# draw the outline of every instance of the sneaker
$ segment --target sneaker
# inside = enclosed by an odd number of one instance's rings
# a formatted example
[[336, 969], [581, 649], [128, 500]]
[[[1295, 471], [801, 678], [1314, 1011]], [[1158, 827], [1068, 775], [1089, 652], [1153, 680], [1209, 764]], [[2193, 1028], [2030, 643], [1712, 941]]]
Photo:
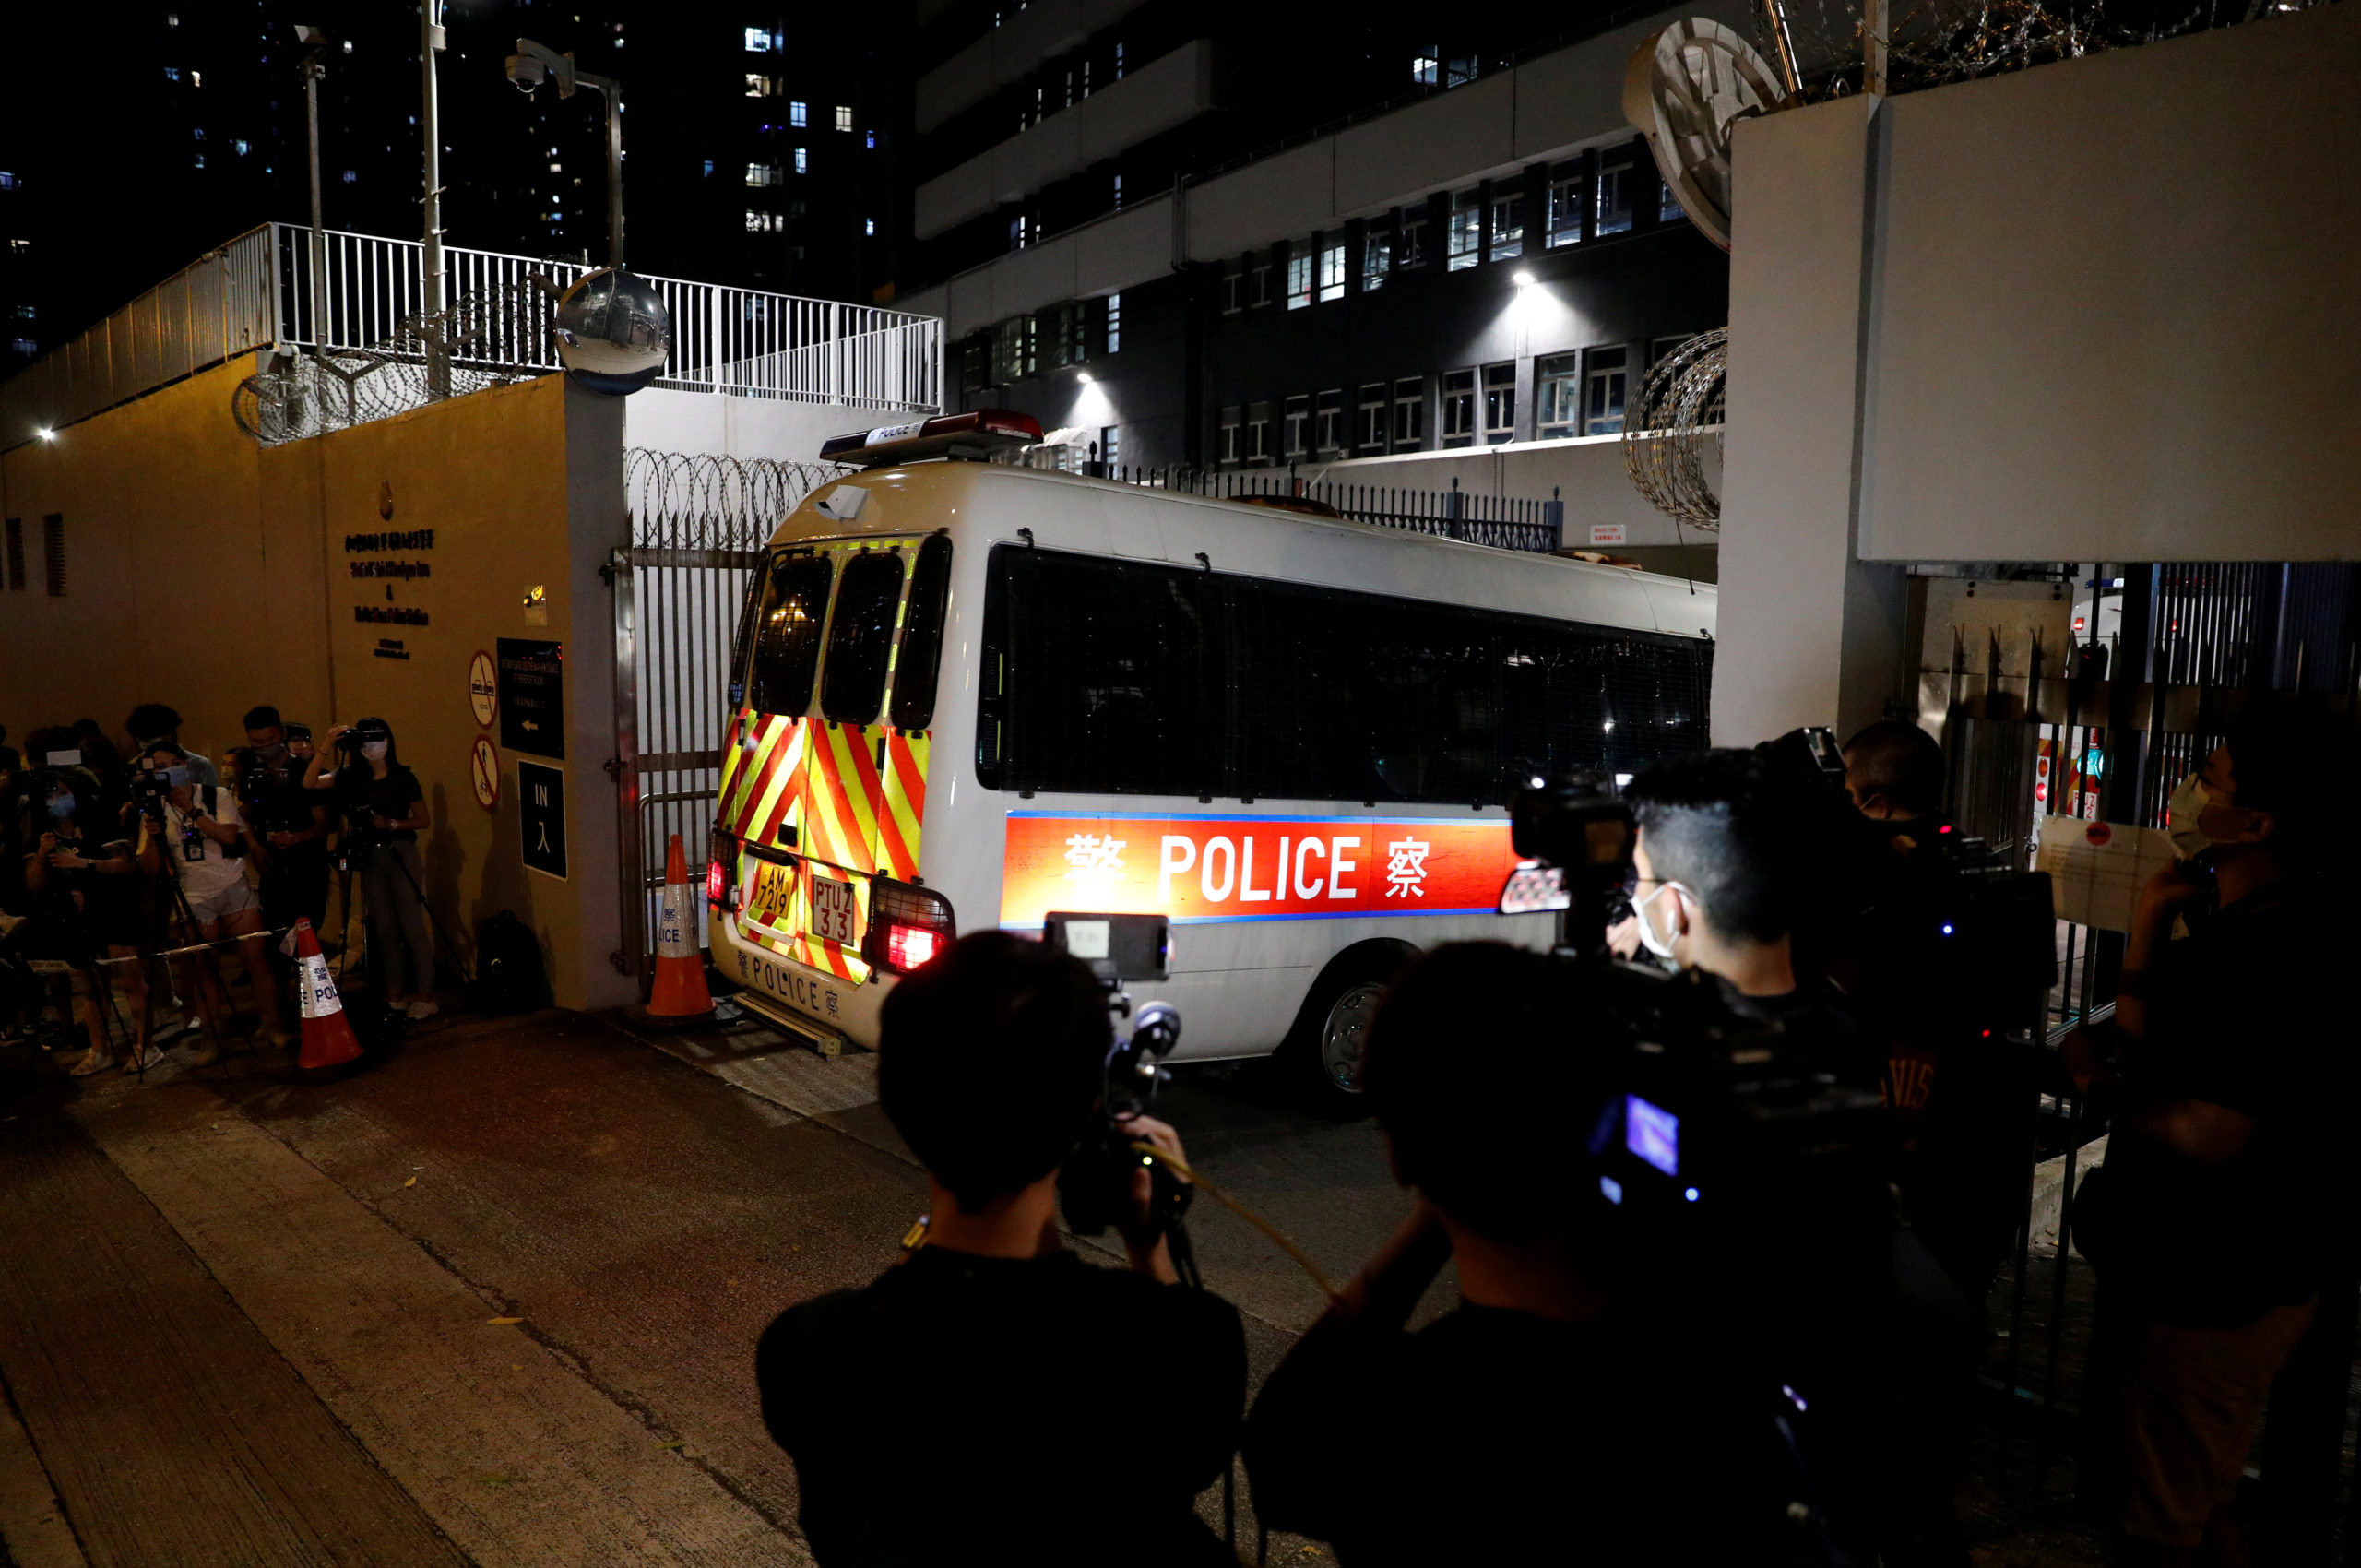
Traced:
[[109, 1052], [101, 1052], [93, 1048], [84, 1050], [80, 1056], [68, 1063], [66, 1069], [70, 1075], [77, 1077], [91, 1075], [117, 1066], [116, 1059]]
[[413, 1021], [422, 1020], [435, 1016], [439, 1011], [437, 1004], [431, 999], [421, 998], [409, 1005], [407, 1009], [407, 1016]]
[[[164, 1063], [166, 1059], [163, 1051], [151, 1041], [147, 1045], [142, 1052], [126, 1061], [125, 1067], [126, 1072], [137, 1074], [151, 1070]], [[209, 1037], [204, 1043], [211, 1045]]]

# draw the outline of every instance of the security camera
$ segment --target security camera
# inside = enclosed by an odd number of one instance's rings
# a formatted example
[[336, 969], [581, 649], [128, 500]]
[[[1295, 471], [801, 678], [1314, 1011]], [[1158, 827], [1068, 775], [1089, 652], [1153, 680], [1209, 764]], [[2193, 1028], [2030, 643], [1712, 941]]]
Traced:
[[509, 80], [528, 97], [546, 80], [546, 67], [540, 59], [530, 53], [511, 54], [506, 59], [506, 74]]

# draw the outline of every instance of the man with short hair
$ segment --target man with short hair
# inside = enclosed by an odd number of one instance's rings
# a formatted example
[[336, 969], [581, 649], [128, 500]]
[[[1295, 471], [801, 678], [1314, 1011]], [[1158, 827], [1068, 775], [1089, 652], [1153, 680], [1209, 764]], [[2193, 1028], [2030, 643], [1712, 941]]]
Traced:
[[2185, 856], [2149, 882], [2134, 912], [2112, 1025], [2069, 1039], [2068, 1064], [2113, 1121], [2106, 1163], [2089, 1177], [2075, 1208], [2076, 1242], [2095, 1265], [2101, 1289], [2084, 1407], [2102, 1443], [2094, 1469], [2114, 1471], [2126, 1562], [2163, 1564], [2245, 1560], [2235, 1501], [2265, 1397], [2272, 1412], [2262, 1484], [2283, 1556], [2317, 1562], [2327, 1552], [2354, 1333], [2356, 1215], [2350, 1113], [2357, 1086], [2343, 980], [2355, 950], [2343, 863], [2352, 849], [2349, 799], [2355, 747], [2343, 718], [2257, 705], [2172, 796], [2169, 830]]
[[[241, 774], [238, 793], [255, 819], [254, 829], [267, 846], [259, 891], [266, 926], [275, 931], [307, 918], [316, 932], [324, 923], [329, 873], [326, 840], [330, 824], [328, 804], [303, 784], [310, 755], [297, 756], [287, 727], [275, 706], [258, 705], [244, 715], [247, 746], [242, 763], [253, 775]], [[296, 726], [306, 742], [309, 727]]]
[[[1127, 1270], [1091, 1266], [1062, 1244], [1056, 1218], [1058, 1172], [1097, 1115], [1111, 1035], [1106, 994], [1081, 962], [1042, 944], [996, 931], [970, 934], [895, 985], [882, 1006], [878, 1089], [884, 1111], [926, 1169], [931, 1210], [919, 1248], [871, 1284], [789, 1307], [762, 1336], [755, 1366], [766, 1425], [798, 1467], [801, 1527], [823, 1568], [1014, 1562], [1048, 1564], [1216, 1565], [1235, 1562], [1194, 1512], [1194, 1498], [1228, 1470], [1244, 1399], [1245, 1359], [1241, 1321], [1228, 1301], [1178, 1284], [1163, 1232], [1149, 1222], [1149, 1172], [1133, 1173]], [[1141, 1116], [1127, 1130], [1180, 1159], [1180, 1142], [1168, 1125]]]
[[1909, 821], [1940, 816], [1943, 808], [1947, 770], [1940, 744], [1919, 726], [1899, 719], [1876, 721], [1857, 732], [1843, 747], [1846, 790], [1864, 816], [1880, 821]]
[[[1764, 1478], [1743, 1421], [1699, 1389], [1716, 1348], [1651, 1340], [1616, 1275], [1608, 1200], [1583, 1160], [1583, 1140], [1603, 1107], [1596, 1001], [1572, 967], [1501, 943], [1446, 945], [1415, 964], [1395, 982], [1369, 1029], [1364, 1075], [1395, 1180], [1415, 1194], [1414, 1210], [1270, 1374], [1249, 1419], [1244, 1452], [1260, 1521], [1332, 1543], [1345, 1568], [1426, 1568], [1444, 1563], [1766, 1562], [1739, 1545], [1766, 1511], [1746, 1494]], [[1446, 1263], [1456, 1263], [1457, 1301], [1415, 1332], [1408, 1321]], [[1766, 1443], [1774, 1431], [1766, 1409], [1753, 1433]]]
[[144, 761], [159, 744], [169, 744], [181, 753], [193, 781], [212, 789], [219, 785], [219, 771], [210, 758], [190, 753], [180, 742], [179, 731], [183, 717], [168, 704], [149, 702], [136, 706], [126, 719], [126, 727], [134, 741], [134, 756]]

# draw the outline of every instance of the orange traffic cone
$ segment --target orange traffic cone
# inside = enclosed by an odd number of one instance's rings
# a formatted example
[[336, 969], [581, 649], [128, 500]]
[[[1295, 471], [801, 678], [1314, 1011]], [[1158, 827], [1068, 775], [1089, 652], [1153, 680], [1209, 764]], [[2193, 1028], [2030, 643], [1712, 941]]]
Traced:
[[694, 892], [689, 881], [681, 837], [676, 832], [670, 837], [665, 884], [658, 912], [657, 938], [658, 956], [651, 997], [647, 1012], [653, 1018], [685, 1019], [706, 1016], [714, 1009], [705, 977], [701, 951], [691, 924], [697, 908]]
[[307, 1072], [338, 1066], [361, 1056], [362, 1048], [343, 1013], [336, 981], [329, 970], [308, 920], [299, 918], [296, 927], [296, 964], [301, 1028], [300, 1068]]

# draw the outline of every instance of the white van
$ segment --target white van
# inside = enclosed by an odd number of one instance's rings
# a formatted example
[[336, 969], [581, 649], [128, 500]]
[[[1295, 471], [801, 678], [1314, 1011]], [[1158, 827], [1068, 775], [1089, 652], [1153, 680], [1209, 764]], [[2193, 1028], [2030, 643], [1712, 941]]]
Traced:
[[1023, 415], [967, 413], [829, 444], [866, 470], [819, 488], [777, 528], [742, 617], [708, 884], [713, 960], [758, 1010], [804, 1033], [873, 1046], [883, 991], [962, 930], [1038, 931], [1050, 910], [1165, 912], [1174, 926], [1171, 978], [1156, 988], [1185, 1018], [1175, 1061], [1287, 1053], [1344, 1108], [1358, 1091], [1359, 1038], [1383, 982], [1414, 951], [1467, 937], [1547, 944], [1553, 916], [1500, 917], [1495, 899], [1514, 861], [1505, 802], [1532, 777], [1582, 767], [1624, 774], [1653, 757], [1705, 745], [1715, 594], [1681, 579], [941, 454], [1038, 438]]

